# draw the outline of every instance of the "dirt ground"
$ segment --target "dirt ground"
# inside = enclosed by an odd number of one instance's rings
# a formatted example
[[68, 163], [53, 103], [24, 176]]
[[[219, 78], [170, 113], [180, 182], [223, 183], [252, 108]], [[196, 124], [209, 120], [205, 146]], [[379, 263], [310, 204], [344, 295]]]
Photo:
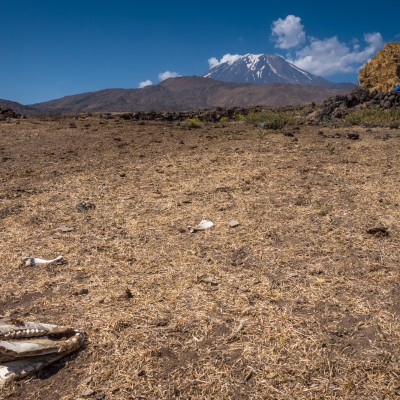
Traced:
[[[95, 115], [52, 119], [31, 118], [0, 124], [0, 314], [25, 320], [65, 325], [81, 329], [88, 335], [85, 348], [30, 378], [12, 384], [0, 393], [0, 399], [30, 400], [77, 399], [327, 399], [400, 399], [400, 256], [399, 252], [400, 192], [400, 130], [381, 128], [286, 127], [295, 137], [238, 122], [210, 124], [196, 130], [170, 123], [104, 120]], [[57, 266], [20, 266], [23, 255], [50, 258], [63, 254], [67, 263]], [[197, 223], [208, 218], [216, 225], [204, 232], [190, 233], [186, 227]], [[387, 227], [389, 236], [376, 236], [366, 231], [375, 227]], [[349, 140], [347, 133], [360, 133], [360, 140]], [[237, 220], [241, 225], [230, 228], [229, 221]]]

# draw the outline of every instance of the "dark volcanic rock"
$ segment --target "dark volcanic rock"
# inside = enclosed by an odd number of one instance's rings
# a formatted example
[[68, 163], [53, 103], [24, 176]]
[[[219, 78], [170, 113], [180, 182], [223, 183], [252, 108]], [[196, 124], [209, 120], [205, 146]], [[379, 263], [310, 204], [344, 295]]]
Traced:
[[92, 203], [87, 201], [82, 201], [76, 205], [76, 210], [79, 212], [83, 212], [91, 210], [95, 210], [96, 208], [95, 204]]
[[359, 133], [355, 132], [349, 132], [351, 133], [347, 133], [347, 137], [352, 140], [359, 140], [360, 138], [360, 137]]
[[14, 118], [19, 118], [22, 116], [9, 108], [0, 108], [0, 121], [3, 120]]
[[348, 113], [350, 109], [359, 108], [378, 108], [383, 109], [396, 108], [400, 108], [400, 92], [394, 92], [383, 93], [375, 91], [371, 93], [368, 89], [357, 87], [348, 94], [346, 95], [338, 95], [330, 98], [324, 102], [321, 109], [316, 118], [316, 122], [324, 122], [333, 121], [345, 117]]
[[259, 107], [244, 108], [240, 107], [233, 107], [227, 108], [217, 107], [214, 109], [203, 109], [196, 111], [174, 111], [164, 112], [148, 111], [150, 112], [142, 111], [130, 113], [116, 114], [106, 113], [100, 114], [100, 119], [121, 119], [133, 121], [152, 121], [175, 122], [181, 122], [190, 119], [195, 118], [203, 122], [209, 122], [214, 123], [220, 121], [221, 119], [234, 120], [246, 116], [250, 111], [258, 112], [262, 109]]

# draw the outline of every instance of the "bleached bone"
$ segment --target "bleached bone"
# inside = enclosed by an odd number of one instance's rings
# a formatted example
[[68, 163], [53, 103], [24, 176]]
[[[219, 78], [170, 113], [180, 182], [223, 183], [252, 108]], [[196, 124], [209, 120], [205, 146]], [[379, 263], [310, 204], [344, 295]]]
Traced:
[[211, 221], [207, 220], [202, 220], [199, 224], [195, 226], [190, 226], [189, 224], [188, 228], [191, 233], [193, 233], [197, 231], [205, 230], [212, 227], [215, 224]]
[[45, 367], [70, 353], [79, 349], [83, 344], [85, 337], [82, 332], [67, 327], [47, 324], [17, 321], [9, 319], [2, 319], [0, 322], [0, 387], [5, 385], [16, 379], [22, 378]]
[[48, 260], [35, 257], [23, 257], [23, 259], [22, 260], [25, 265], [26, 266], [45, 265], [55, 264], [60, 262], [63, 258], [64, 257], [60, 255], [54, 259]]

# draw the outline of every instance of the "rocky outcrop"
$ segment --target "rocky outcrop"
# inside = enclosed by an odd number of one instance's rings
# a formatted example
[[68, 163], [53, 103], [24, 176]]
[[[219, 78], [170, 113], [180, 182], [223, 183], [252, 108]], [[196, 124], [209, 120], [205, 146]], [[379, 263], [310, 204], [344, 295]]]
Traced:
[[31, 107], [24, 105], [20, 103], [8, 100], [2, 99], [0, 99], [0, 109], [10, 109], [14, 111], [16, 113], [24, 116], [36, 114], [37, 112], [38, 111]]
[[7, 108], [4, 109], [0, 108], [0, 121], [8, 120], [12, 118], [19, 118], [22, 116], [11, 109]]
[[218, 107], [217, 108], [194, 111], [181, 111], [159, 112], [153, 111], [147, 112], [143, 111], [130, 113], [104, 113], [100, 114], [100, 119], [119, 119], [137, 121], [156, 121], [179, 122], [194, 118], [202, 122], [216, 122], [241, 119], [244, 115], [245, 116], [250, 112], [261, 112], [262, 107], [243, 108], [239, 107], [226, 108]]
[[383, 50], [379, 51], [376, 56], [366, 63], [359, 73], [359, 82], [360, 86], [371, 91], [386, 92], [391, 91], [395, 86], [400, 85], [400, 42], [392, 42], [386, 44]]
[[314, 121], [323, 122], [333, 121], [336, 119], [340, 119], [346, 116], [352, 109], [361, 108], [387, 109], [394, 108], [400, 108], [400, 92], [377, 92], [379, 91], [370, 92], [367, 88], [358, 87], [346, 95], [337, 95], [326, 100], [323, 104], [320, 111], [317, 112], [316, 119], [314, 115]]

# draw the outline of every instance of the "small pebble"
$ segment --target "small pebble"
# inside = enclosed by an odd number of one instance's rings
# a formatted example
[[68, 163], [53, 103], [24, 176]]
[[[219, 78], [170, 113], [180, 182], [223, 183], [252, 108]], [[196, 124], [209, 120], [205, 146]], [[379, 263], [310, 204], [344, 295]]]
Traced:
[[359, 133], [353, 132], [349, 133], [347, 133], [347, 138], [351, 139], [352, 140], [359, 140], [360, 138], [360, 137]]
[[231, 220], [229, 223], [229, 227], [233, 228], [238, 226], [241, 224], [236, 220]]
[[131, 290], [127, 287], [125, 290], [125, 295], [127, 299], [129, 299], [133, 298], [133, 294]]
[[93, 395], [94, 393], [95, 395], [95, 391], [92, 389], [89, 388], [83, 392], [82, 395], [84, 397], [89, 397]]
[[74, 231], [74, 228], [65, 226], [63, 226], [59, 228], [59, 232], [60, 231], [64, 233], [70, 232]]
[[387, 227], [375, 227], [367, 229], [367, 233], [378, 237], [382, 237], [389, 236], [389, 232]]

